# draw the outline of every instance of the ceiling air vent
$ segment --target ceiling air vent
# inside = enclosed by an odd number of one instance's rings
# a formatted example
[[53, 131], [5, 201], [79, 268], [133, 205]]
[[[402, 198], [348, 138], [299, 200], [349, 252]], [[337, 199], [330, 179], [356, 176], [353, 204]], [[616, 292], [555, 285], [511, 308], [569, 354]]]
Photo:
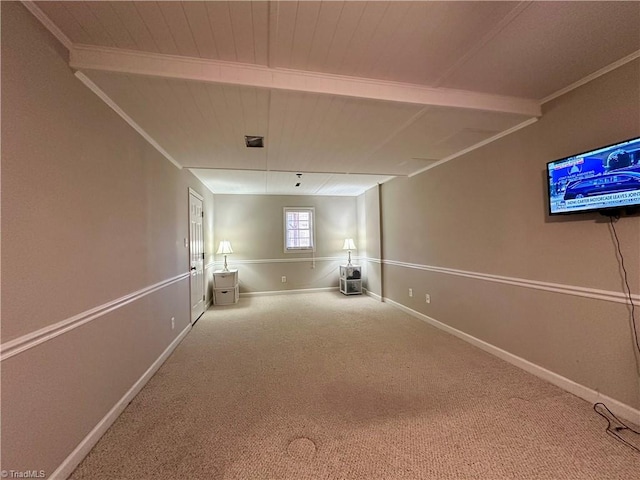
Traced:
[[264, 146], [264, 137], [262, 136], [253, 136], [245, 135], [245, 143], [247, 148], [263, 148]]

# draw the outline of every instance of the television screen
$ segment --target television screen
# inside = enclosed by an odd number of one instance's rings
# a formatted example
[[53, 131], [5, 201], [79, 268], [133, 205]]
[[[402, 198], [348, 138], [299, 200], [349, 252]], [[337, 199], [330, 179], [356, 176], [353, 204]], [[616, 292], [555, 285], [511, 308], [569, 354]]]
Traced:
[[640, 137], [610, 145], [547, 163], [549, 202], [549, 211], [551, 215], [578, 213], [616, 209], [623, 209], [640, 205]]

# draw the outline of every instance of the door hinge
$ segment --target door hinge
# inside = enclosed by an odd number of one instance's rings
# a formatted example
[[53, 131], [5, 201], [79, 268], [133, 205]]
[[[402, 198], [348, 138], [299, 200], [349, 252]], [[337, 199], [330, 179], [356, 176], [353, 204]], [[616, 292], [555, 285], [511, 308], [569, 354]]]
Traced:
[[205, 295], [203, 295], [203, 302], [205, 299]]
[[204, 212], [202, 210], [201, 214], [201, 217], [204, 218]]
[[205, 254], [203, 251], [202, 256], [203, 261], [205, 258]]

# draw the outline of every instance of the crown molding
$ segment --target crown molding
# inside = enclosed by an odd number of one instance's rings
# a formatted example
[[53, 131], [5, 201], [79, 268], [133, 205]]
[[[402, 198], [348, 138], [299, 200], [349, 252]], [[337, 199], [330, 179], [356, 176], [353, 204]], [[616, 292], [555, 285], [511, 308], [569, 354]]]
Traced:
[[21, 2], [29, 12], [33, 14], [49, 31], [52, 34], [69, 50], [73, 48], [73, 43], [51, 19], [32, 1], [26, 1], [21, 1]]
[[484, 146], [530, 125], [537, 122], [538, 118], [532, 118], [499, 133], [491, 137], [453, 154], [429, 165], [408, 175], [410, 177], [414, 176], [436, 167]]
[[149, 143], [162, 155], [179, 169], [183, 168], [181, 164], [177, 161], [165, 150], [136, 122], [121, 108], [107, 94], [82, 72], [76, 70], [75, 76], [111, 108]]
[[636, 59], [640, 58], [640, 49], [606, 66], [563, 88], [540, 100], [540, 105], [544, 104], [596, 79]]

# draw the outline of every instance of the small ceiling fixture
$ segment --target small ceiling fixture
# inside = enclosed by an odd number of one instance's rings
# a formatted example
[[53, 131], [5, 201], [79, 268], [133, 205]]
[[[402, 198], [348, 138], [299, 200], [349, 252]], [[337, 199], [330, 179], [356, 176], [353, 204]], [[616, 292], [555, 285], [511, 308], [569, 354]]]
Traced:
[[263, 148], [264, 146], [264, 137], [262, 136], [255, 136], [245, 135], [245, 143], [247, 148]]

